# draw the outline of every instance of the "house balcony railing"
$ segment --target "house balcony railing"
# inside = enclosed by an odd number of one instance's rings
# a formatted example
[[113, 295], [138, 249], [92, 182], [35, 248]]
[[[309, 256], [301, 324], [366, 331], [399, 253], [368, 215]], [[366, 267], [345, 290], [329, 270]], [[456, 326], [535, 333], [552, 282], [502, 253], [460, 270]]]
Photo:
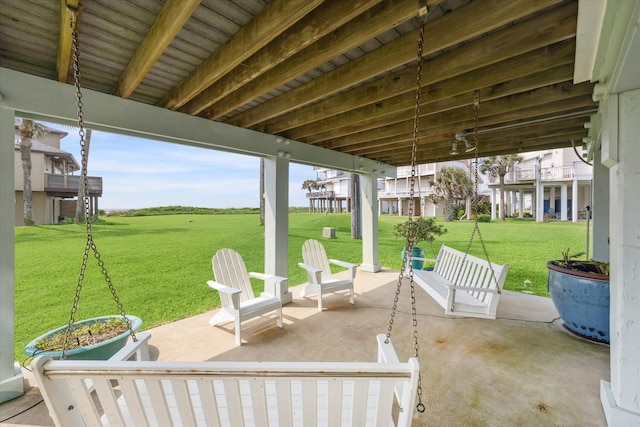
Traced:
[[[540, 168], [540, 181], [544, 182], [561, 181], [568, 181], [576, 179], [580, 179], [587, 180], [591, 179], [593, 174], [590, 166], [582, 164], [573, 164], [575, 165], [554, 167]], [[532, 182], [536, 180], [536, 166], [530, 166], [528, 167], [517, 168], [509, 172], [505, 176], [505, 184], [515, 184]], [[488, 176], [488, 185], [495, 185], [499, 184], [499, 177]]]
[[[49, 174], [45, 174], [45, 179], [44, 188], [45, 192], [52, 196], [59, 197], [72, 197], [77, 195], [81, 178], [81, 176], [77, 175]], [[94, 197], [98, 197], [102, 196], [103, 186], [102, 177], [90, 177], [88, 179], [88, 194]]]
[[[382, 189], [378, 191], [378, 198], [406, 198], [410, 197], [410, 189], [404, 189], [386, 190]], [[414, 197], [422, 197], [434, 195], [434, 190], [430, 188], [428, 189], [424, 189], [420, 190], [416, 189], [414, 191]]]
[[310, 192], [306, 194], [307, 199], [331, 199], [335, 198], [335, 191], [318, 191], [316, 192]]

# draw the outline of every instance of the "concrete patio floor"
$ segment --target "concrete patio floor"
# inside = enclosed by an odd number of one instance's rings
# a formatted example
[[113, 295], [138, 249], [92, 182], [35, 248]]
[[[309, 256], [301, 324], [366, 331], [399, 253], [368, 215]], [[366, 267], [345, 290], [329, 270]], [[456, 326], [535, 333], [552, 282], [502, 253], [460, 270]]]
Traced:
[[[497, 320], [445, 317], [441, 308], [422, 289], [416, 288], [423, 401], [427, 409], [423, 414], [414, 414], [414, 426], [602, 426], [606, 423], [599, 396], [599, 380], [609, 380], [609, 347], [579, 338], [565, 329], [550, 299], [505, 291], [500, 302]], [[293, 302], [284, 307], [284, 328], [271, 327], [245, 334], [243, 346], [235, 347], [232, 323], [214, 328], [207, 323], [214, 311], [151, 329], [151, 354], [154, 359], [193, 361], [213, 360], [332, 361], [376, 361], [376, 334], [386, 332], [398, 276], [398, 271], [384, 270], [376, 274], [359, 271], [356, 278], [356, 302], [353, 306], [343, 297], [328, 299], [323, 312], [318, 312], [315, 298], [301, 299], [298, 295], [301, 287], [292, 288]], [[0, 405], [0, 420], [7, 420], [2, 425], [53, 426], [37, 388], [33, 387], [29, 372], [25, 371], [26, 395]], [[403, 361], [412, 355], [413, 344], [408, 286], [403, 286], [392, 336], [397, 353]]]

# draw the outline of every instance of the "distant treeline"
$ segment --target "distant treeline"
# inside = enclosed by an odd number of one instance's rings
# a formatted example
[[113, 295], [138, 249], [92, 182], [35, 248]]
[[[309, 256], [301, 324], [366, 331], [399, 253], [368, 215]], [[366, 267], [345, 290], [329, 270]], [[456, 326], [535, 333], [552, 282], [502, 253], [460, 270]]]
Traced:
[[[123, 216], [127, 217], [138, 216], [175, 215], [183, 214], [198, 215], [214, 215], [237, 214], [259, 214], [261, 209], [248, 207], [240, 208], [211, 208], [180, 206], [165, 206], [163, 207], [157, 207], [125, 210], [105, 211], [99, 212], [103, 215], [108, 216]], [[289, 211], [307, 210], [305, 208], [299, 208], [291, 207]]]

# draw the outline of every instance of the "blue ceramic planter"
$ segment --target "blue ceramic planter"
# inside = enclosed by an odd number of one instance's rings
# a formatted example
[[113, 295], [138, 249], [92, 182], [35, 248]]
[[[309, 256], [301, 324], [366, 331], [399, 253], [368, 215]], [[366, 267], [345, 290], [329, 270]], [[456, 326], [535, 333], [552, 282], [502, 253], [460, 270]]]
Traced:
[[551, 262], [547, 263], [548, 272], [548, 287], [552, 300], [566, 327], [573, 332], [588, 339], [609, 344], [610, 338], [609, 331], [610, 311], [609, 276], [601, 274], [580, 272], [555, 265]]
[[[423, 250], [422, 249], [418, 247], [414, 247], [413, 249], [412, 247], [411, 257], [425, 258], [425, 254]], [[422, 260], [413, 260], [412, 263], [412, 268], [415, 270], [419, 270], [423, 268], [423, 264], [424, 264]], [[402, 260], [404, 260], [405, 249], [403, 249], [401, 253]]]
[[[66, 359], [75, 360], [107, 360], [125, 345], [130, 334], [129, 330], [123, 333], [110, 339], [88, 346], [71, 349], [66, 351]], [[36, 343], [42, 339], [60, 333], [66, 329], [67, 325], [61, 327], [46, 333], [34, 339], [25, 347], [24, 352], [29, 356], [50, 356], [58, 360], [61, 356], [62, 351], [43, 351], [36, 348]], [[77, 324], [83, 324], [87, 323], [105, 321], [112, 318], [121, 318], [120, 314], [87, 319], [74, 323]], [[135, 316], [127, 315], [134, 333], [143, 324], [141, 319]]]

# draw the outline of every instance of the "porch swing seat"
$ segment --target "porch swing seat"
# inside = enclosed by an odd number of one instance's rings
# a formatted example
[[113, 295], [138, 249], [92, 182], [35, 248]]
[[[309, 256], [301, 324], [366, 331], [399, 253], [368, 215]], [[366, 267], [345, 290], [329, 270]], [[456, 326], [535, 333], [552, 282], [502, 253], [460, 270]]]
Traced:
[[147, 332], [136, 342], [132, 342], [107, 361], [54, 360], [47, 356], [38, 357], [31, 364], [35, 379], [56, 426], [72, 427], [89, 425], [102, 426], [238, 426], [295, 425], [410, 426], [417, 395], [419, 364], [416, 357], [400, 363], [391, 342], [385, 343], [386, 335], [378, 335], [378, 362], [186, 362], [148, 361]]
[[[495, 319], [502, 288], [505, 281], [509, 265], [498, 265], [473, 256], [462, 252], [442, 244], [432, 271], [413, 269], [414, 281], [431, 296], [433, 300], [445, 309], [445, 314], [450, 315]], [[409, 260], [428, 260], [424, 258], [410, 257]]]

